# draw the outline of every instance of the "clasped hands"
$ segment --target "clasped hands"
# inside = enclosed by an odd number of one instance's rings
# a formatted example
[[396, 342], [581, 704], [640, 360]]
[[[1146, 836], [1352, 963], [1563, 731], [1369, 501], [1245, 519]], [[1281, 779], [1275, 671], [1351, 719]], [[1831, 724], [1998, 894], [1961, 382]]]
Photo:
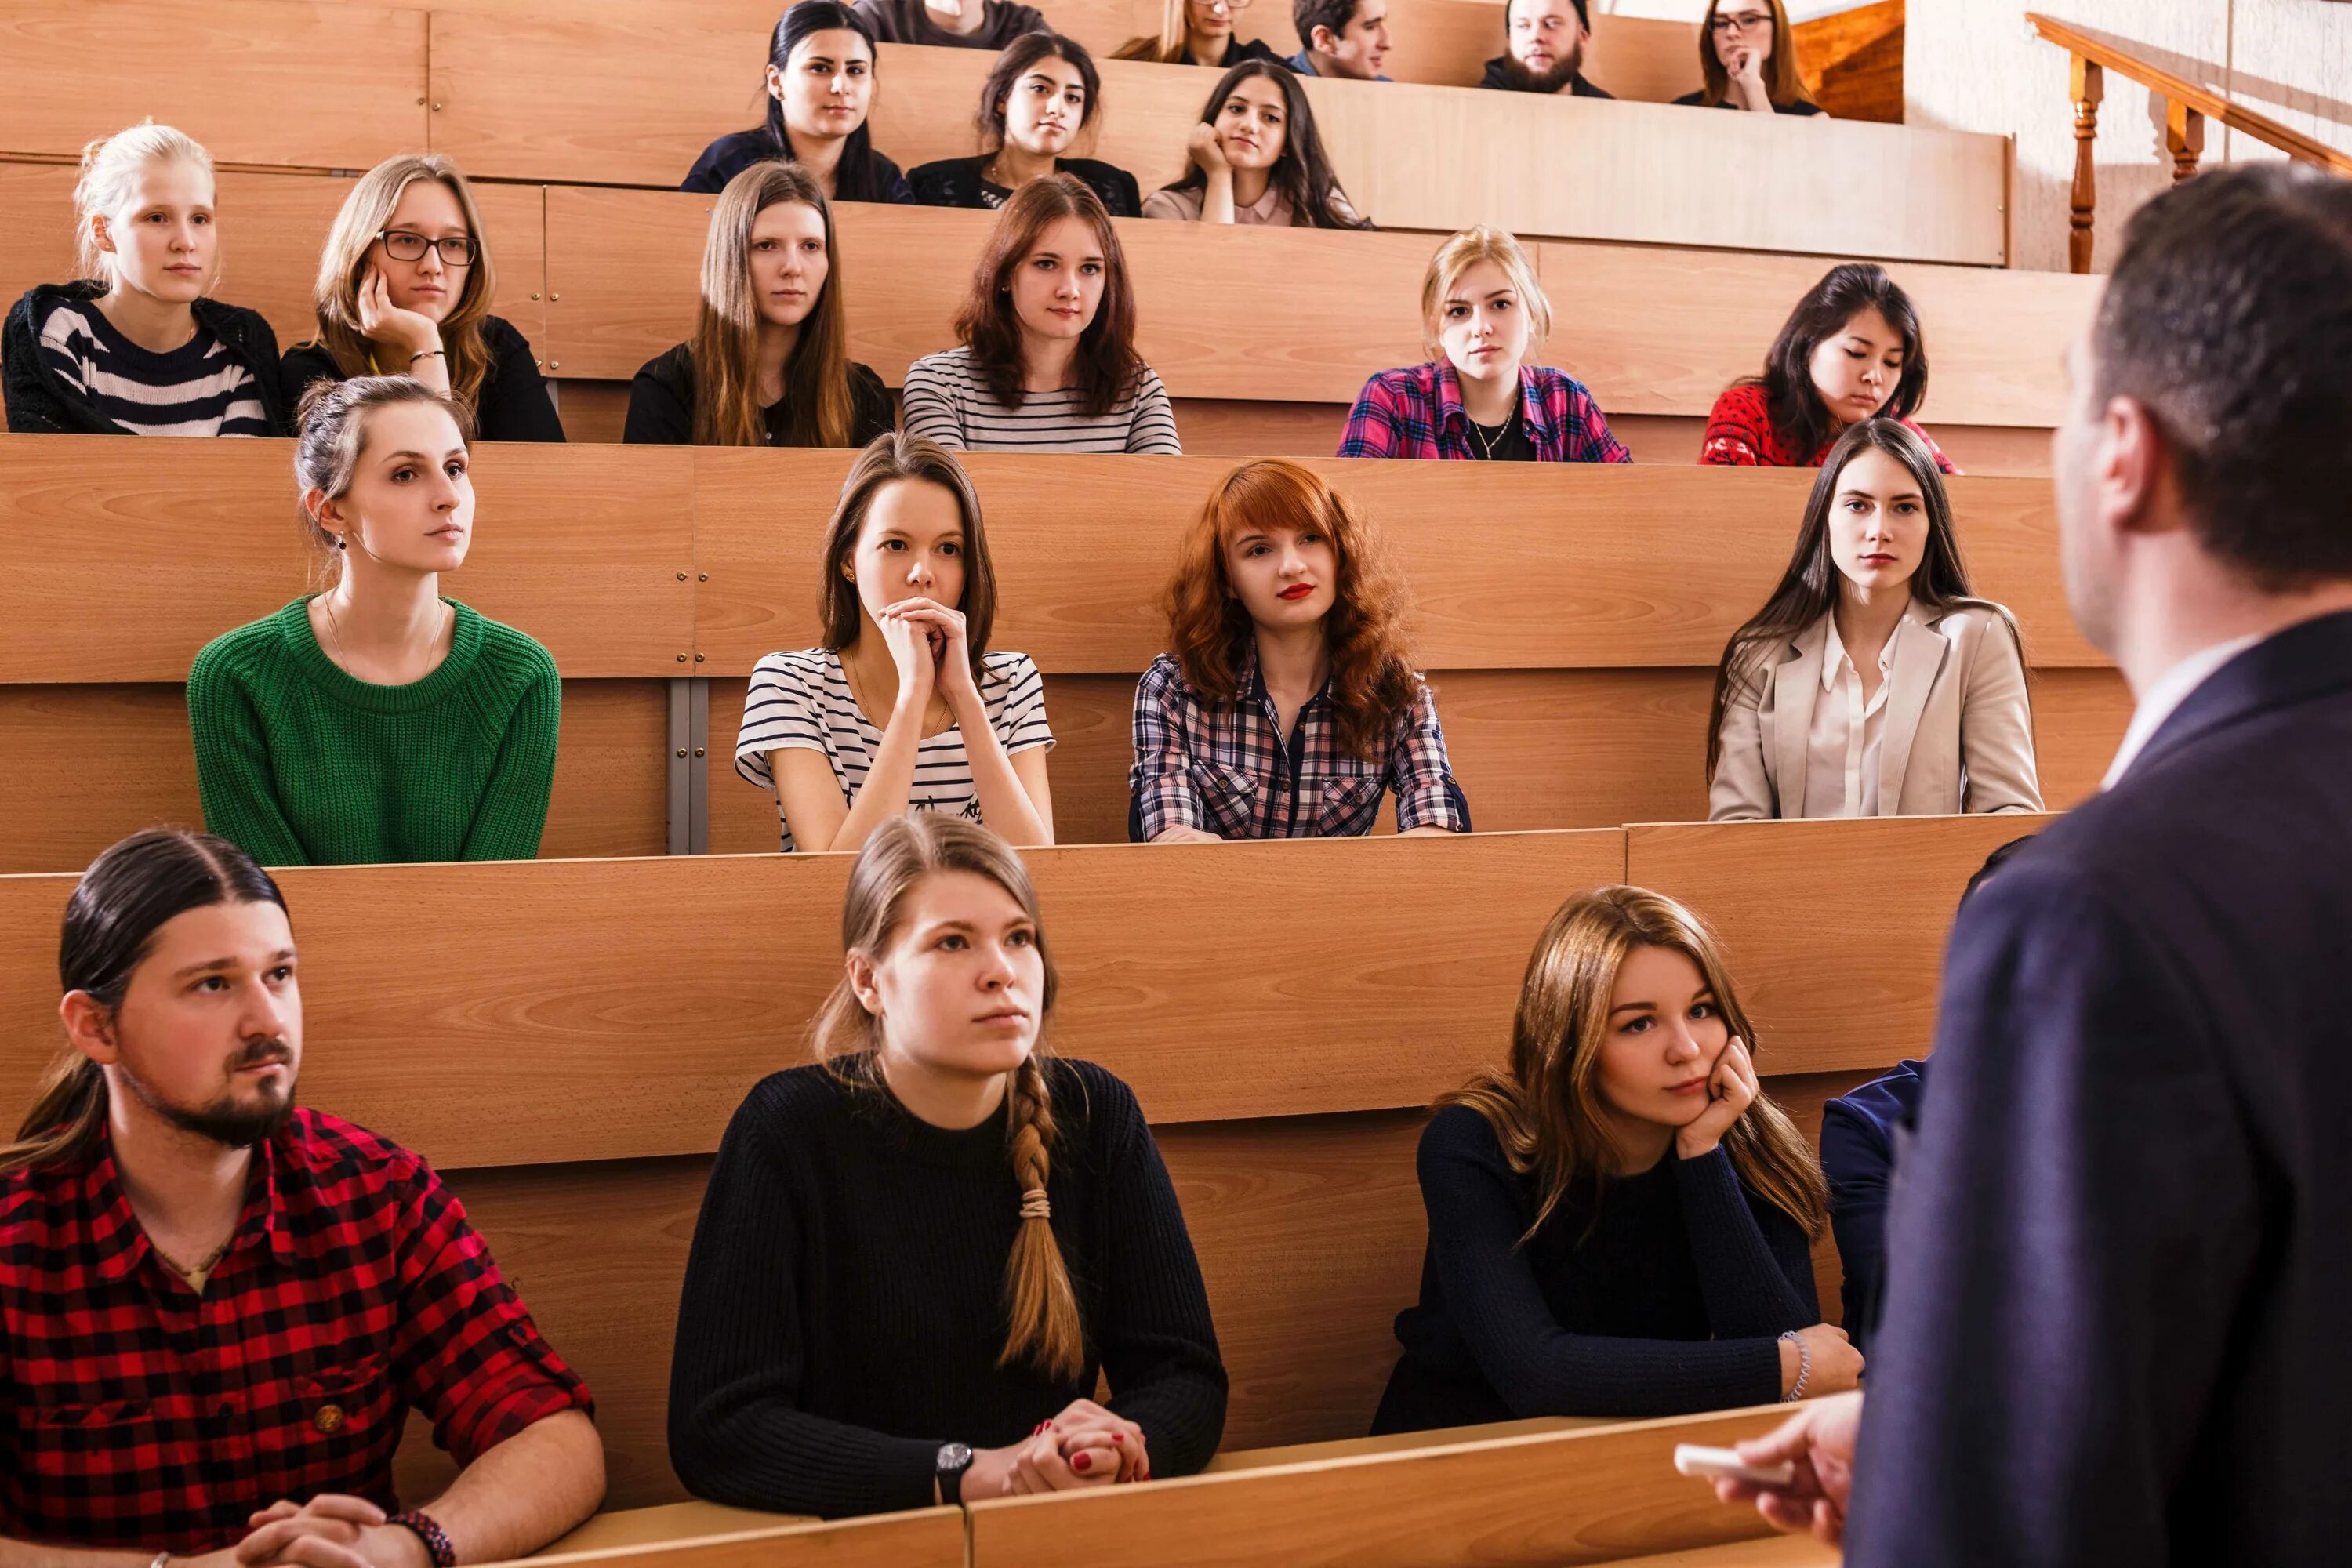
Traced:
[[248, 1533], [236, 1545], [194, 1558], [173, 1559], [171, 1568], [432, 1568], [432, 1559], [423, 1541], [406, 1527], [387, 1525], [385, 1510], [364, 1499], [342, 1494], [320, 1494], [301, 1506], [284, 1499], [248, 1517]]
[[961, 1484], [961, 1494], [964, 1500], [1030, 1495], [1151, 1479], [1150, 1463], [1142, 1428], [1090, 1400], [1080, 1399], [1041, 1426], [1028, 1439], [1004, 1447], [977, 1451]]

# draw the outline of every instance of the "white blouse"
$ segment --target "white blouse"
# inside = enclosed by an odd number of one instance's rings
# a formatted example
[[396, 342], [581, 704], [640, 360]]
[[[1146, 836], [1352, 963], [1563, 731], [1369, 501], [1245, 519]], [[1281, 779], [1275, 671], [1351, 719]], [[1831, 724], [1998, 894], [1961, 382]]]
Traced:
[[[1877, 658], [1879, 679], [1875, 691], [1865, 700], [1861, 676], [1843, 644], [1832, 612], [1828, 616], [1822, 677], [1822, 696], [1815, 704], [1808, 733], [1808, 762], [1802, 816], [1808, 819], [1879, 816], [1880, 772], [1891, 671], [1898, 635], [1891, 632]], [[1917, 619], [1911, 610], [1906, 609], [1905, 620]]]

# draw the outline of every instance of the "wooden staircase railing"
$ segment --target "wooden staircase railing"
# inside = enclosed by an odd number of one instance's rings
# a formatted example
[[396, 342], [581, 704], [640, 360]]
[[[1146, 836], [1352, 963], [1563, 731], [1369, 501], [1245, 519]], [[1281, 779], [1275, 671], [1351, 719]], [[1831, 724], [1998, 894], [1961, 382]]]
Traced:
[[2071, 89], [2077, 150], [2071, 200], [2070, 268], [2077, 274], [2089, 272], [2094, 249], [2096, 191], [2094, 149], [2105, 71], [2111, 68], [2150, 89], [2166, 100], [2166, 144], [2174, 160], [2176, 184], [2196, 174], [2204, 148], [2206, 121], [2210, 119], [2287, 153], [2292, 158], [2352, 177], [2352, 157], [2135, 55], [2114, 43], [2043, 15], [2029, 14], [2027, 19], [2042, 39], [2068, 51], [2072, 61]]

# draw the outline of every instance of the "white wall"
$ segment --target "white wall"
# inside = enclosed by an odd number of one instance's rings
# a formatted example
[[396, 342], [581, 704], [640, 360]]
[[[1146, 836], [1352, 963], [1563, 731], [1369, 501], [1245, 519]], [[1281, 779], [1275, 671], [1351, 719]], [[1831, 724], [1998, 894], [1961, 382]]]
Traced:
[[[2181, 76], [2230, 92], [2240, 101], [2318, 139], [2352, 150], [2352, 5], [2339, 0], [1909, 0], [1906, 17], [1906, 117], [1913, 123], [2017, 136], [2013, 265], [2040, 270], [2065, 268], [2074, 148], [2066, 54], [2035, 37], [2023, 16], [2037, 10], [2122, 42]], [[2163, 148], [2162, 104], [2145, 90], [2110, 71], [2095, 148], [2099, 204], [2095, 268], [2107, 266], [2123, 221], [2137, 205], [2169, 184], [2172, 165]], [[2273, 155], [2251, 139], [2210, 126], [2206, 163]]]
[[[1695, 23], [1705, 17], [1707, 0], [1593, 0], [1595, 13], [1643, 16]], [[1803, 22], [1860, 7], [1874, 0], [1785, 0], [1792, 21]], [[1921, 0], [1910, 0], [1914, 5]]]

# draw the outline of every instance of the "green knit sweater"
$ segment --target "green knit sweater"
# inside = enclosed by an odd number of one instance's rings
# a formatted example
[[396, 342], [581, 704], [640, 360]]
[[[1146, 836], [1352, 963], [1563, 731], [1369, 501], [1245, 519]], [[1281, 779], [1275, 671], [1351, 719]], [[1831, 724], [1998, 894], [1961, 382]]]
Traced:
[[358, 680], [336, 666], [316, 641], [302, 597], [278, 613], [215, 639], [196, 656], [186, 691], [205, 826], [270, 866], [512, 859], [535, 858], [546, 817], [557, 754], [561, 691], [554, 661], [539, 643], [456, 602], [452, 650], [436, 671], [414, 683], [388, 687]]

